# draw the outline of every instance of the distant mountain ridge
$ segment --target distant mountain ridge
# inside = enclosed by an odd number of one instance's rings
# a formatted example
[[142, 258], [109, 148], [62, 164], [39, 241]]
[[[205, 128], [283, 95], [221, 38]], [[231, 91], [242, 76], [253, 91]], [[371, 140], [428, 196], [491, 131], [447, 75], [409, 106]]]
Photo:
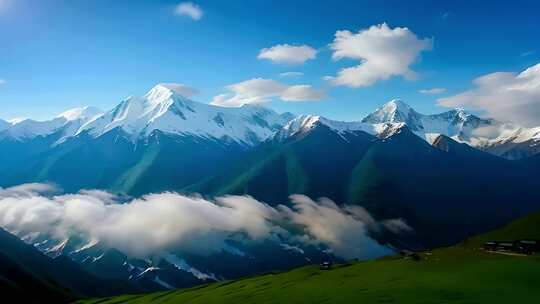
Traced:
[[0, 139], [13, 139], [19, 141], [27, 141], [56, 134], [57, 137], [53, 144], [58, 144], [68, 139], [86, 134], [96, 138], [118, 129], [134, 142], [150, 136], [156, 130], [168, 135], [199, 138], [204, 140], [227, 141], [250, 147], [254, 146], [279, 134], [280, 137], [288, 136], [315, 123], [325, 124], [338, 132], [353, 131], [363, 131], [379, 137], [385, 137], [404, 124], [413, 132], [431, 144], [441, 134], [481, 150], [509, 159], [517, 159], [534, 155], [540, 153], [540, 128], [525, 128], [512, 123], [480, 118], [461, 109], [456, 109], [437, 114], [423, 115], [399, 99], [391, 100], [359, 121], [347, 122], [333, 120], [318, 116], [303, 115], [296, 117], [290, 113], [279, 114], [261, 106], [248, 105], [237, 108], [228, 108], [195, 102], [185, 97], [168, 84], [158, 84], [142, 97], [128, 97], [111, 110], [106, 112], [90, 107], [72, 109], [48, 121], [23, 120], [10, 122], [0, 120]]
[[322, 124], [339, 133], [357, 131], [362, 131], [383, 138], [390, 136], [397, 130], [405, 126], [415, 134], [431, 144], [441, 135], [447, 136], [458, 142], [465, 143], [472, 147], [509, 159], [517, 159], [534, 155], [540, 153], [540, 128], [523, 128], [511, 123], [504, 123], [491, 119], [480, 118], [461, 109], [456, 109], [438, 114], [425, 115], [417, 112], [401, 100], [392, 100], [364, 118], [360, 121], [346, 122], [331, 120], [320, 116], [304, 115], [300, 116], [283, 127], [278, 136], [282, 138], [292, 135], [298, 132], [303, 132], [317, 124]]

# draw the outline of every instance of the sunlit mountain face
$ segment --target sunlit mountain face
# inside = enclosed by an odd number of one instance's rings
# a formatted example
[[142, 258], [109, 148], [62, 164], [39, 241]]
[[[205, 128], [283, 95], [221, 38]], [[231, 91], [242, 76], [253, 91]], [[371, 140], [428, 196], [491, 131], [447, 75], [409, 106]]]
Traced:
[[540, 277], [538, 220], [540, 175], [540, 75], [539, 4], [528, 0], [479, 2], [325, 1], [296, 0], [288, 4], [266, 1], [127, 1], [0, 0], [0, 269], [0, 290], [9, 303], [170, 303], [316, 302], [483, 303], [533, 302], [539, 296], [533, 284]]

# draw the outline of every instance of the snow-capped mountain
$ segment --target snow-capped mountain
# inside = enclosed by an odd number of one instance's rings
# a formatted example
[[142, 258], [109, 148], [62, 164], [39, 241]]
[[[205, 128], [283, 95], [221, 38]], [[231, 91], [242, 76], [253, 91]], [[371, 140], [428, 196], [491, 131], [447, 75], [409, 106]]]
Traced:
[[370, 123], [404, 123], [413, 132], [431, 144], [440, 135], [445, 135], [457, 141], [497, 155], [512, 159], [524, 157], [540, 153], [540, 128], [524, 128], [512, 123], [480, 118], [461, 109], [455, 109], [438, 114], [425, 115], [417, 112], [401, 100], [392, 100], [364, 118], [361, 122]]
[[405, 123], [409, 129], [430, 143], [432, 143], [440, 134], [448, 136], [458, 141], [476, 145], [482, 142], [495, 138], [498, 134], [486, 132], [481, 133], [481, 130], [493, 129], [495, 127], [503, 127], [504, 124], [490, 119], [482, 119], [466, 112], [462, 109], [456, 109], [438, 114], [426, 115], [417, 112], [401, 100], [392, 100], [361, 120], [362, 122], [374, 124], [387, 123]]
[[397, 130], [406, 124], [399, 122], [395, 122], [370, 123], [357, 121], [347, 122], [333, 120], [319, 116], [309, 115], [301, 115], [292, 120], [288, 123], [276, 134], [276, 138], [283, 139], [307, 133], [311, 130], [318, 126], [323, 126], [341, 135], [348, 133], [354, 133], [360, 131], [383, 138], [390, 136]]
[[454, 140], [508, 159], [517, 159], [540, 153], [540, 128], [524, 128], [512, 123], [480, 118], [461, 109], [456, 109], [437, 114], [424, 115], [418, 112], [401, 100], [392, 100], [359, 121], [349, 122], [337, 121], [318, 116], [304, 115], [297, 117], [289, 113], [279, 114], [265, 107], [249, 105], [238, 108], [226, 108], [192, 101], [176, 91], [174, 87], [166, 84], [158, 84], [142, 97], [129, 97], [109, 111], [104, 113], [98, 109], [90, 107], [77, 108], [67, 111], [48, 121], [24, 120], [0, 121], [0, 138], [13, 138], [19, 140], [25, 140], [57, 134], [53, 144], [59, 144], [72, 137], [85, 134], [97, 138], [115, 130], [121, 130], [132, 142], [149, 137], [155, 130], [169, 135], [224, 142], [232, 142], [249, 147], [253, 146], [277, 134], [277, 138], [283, 138], [302, 133], [320, 124], [340, 133], [362, 131], [382, 138], [388, 137], [404, 126], [431, 144], [440, 135], [448, 136]]
[[10, 123], [1, 119], [0, 120], [0, 132], [9, 128], [11, 125]]
[[56, 118], [62, 118], [66, 120], [67, 121], [83, 121], [87, 122], [92, 120], [97, 117], [104, 113], [103, 112], [103, 111], [97, 108], [88, 106], [84, 106], [86, 107], [75, 108], [64, 112], [58, 115]]
[[87, 132], [96, 138], [116, 128], [120, 128], [134, 138], [151, 134], [155, 130], [159, 130], [165, 133], [181, 135], [191, 135], [211, 139], [229, 139], [243, 144], [254, 145], [268, 138], [290, 119], [290, 114], [280, 115], [273, 111], [259, 106], [245, 106], [238, 108], [226, 108], [195, 102], [186, 98], [165, 84], [161, 84], [154, 87], [144, 97], [130, 97], [123, 101], [115, 108], [83, 126], [77, 133]]
[[0, 123], [0, 137], [8, 137], [20, 140], [31, 139], [35, 137], [50, 135], [57, 132], [61, 133], [60, 135], [61, 139], [74, 136], [83, 125], [102, 114], [103, 112], [97, 108], [89, 107], [82, 107], [69, 110], [59, 115], [51, 120], [43, 121], [39, 121], [30, 119], [14, 120], [6, 126]]
[[130, 136], [133, 141], [149, 135], [156, 130], [169, 134], [185, 136], [193, 136], [206, 139], [219, 140], [223, 139], [246, 145], [254, 145], [270, 137], [294, 116], [289, 113], [279, 114], [269, 109], [259, 106], [248, 105], [238, 108], [228, 108], [195, 102], [185, 97], [166, 84], [158, 84], [142, 97], [129, 97], [108, 112], [103, 112], [97, 108], [89, 107], [76, 108], [65, 112], [50, 120], [44, 121], [38, 121], [30, 119], [18, 120], [10, 122], [0, 121], [0, 136], [23, 140], [60, 133], [60, 138], [56, 143], [62, 142], [67, 138], [82, 134], [89, 134], [93, 137], [99, 137], [115, 129], [120, 129]]
[[458, 142], [465, 143], [473, 147], [510, 159], [522, 158], [540, 153], [540, 127], [534, 128], [524, 128], [511, 123], [506, 123], [490, 119], [480, 118], [461, 109], [455, 109], [437, 114], [425, 115], [417, 112], [401, 100], [392, 100], [364, 118], [360, 121], [347, 122], [331, 120], [320, 116], [302, 115], [292, 120], [277, 133], [276, 138], [282, 140], [289, 137], [306, 133], [318, 126], [324, 126], [340, 134], [362, 131], [380, 138], [388, 138], [402, 128], [406, 127], [415, 134], [431, 144], [441, 135], [447, 136]]

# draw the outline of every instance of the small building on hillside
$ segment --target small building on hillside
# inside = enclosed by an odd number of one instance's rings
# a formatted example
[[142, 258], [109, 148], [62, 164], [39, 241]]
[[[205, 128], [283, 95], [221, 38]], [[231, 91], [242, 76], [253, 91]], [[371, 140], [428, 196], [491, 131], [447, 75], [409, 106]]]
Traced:
[[517, 241], [488, 241], [484, 243], [482, 248], [487, 251], [513, 252], [527, 254], [532, 254], [540, 252], [540, 240], [519, 240]]
[[517, 242], [517, 246], [520, 251], [526, 254], [532, 254], [538, 252], [540, 252], [540, 241], [536, 240], [521, 240]]
[[332, 267], [332, 262], [328, 261], [326, 261], [320, 264], [320, 270], [330, 270]]

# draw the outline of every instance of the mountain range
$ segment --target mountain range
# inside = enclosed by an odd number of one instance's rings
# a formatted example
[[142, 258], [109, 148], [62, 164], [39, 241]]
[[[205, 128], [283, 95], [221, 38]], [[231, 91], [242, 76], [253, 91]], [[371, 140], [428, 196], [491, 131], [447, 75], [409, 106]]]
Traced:
[[[536, 191], [540, 185], [538, 174], [540, 167], [540, 128], [524, 128], [513, 123], [481, 118], [460, 109], [429, 115], [420, 114], [402, 101], [392, 100], [359, 121], [346, 122], [310, 115], [279, 114], [259, 105], [226, 108], [195, 102], [183, 96], [164, 83], [153, 88], [143, 97], [129, 97], [108, 112], [88, 107], [68, 111], [49, 121], [20, 120], [0, 123], [0, 186], [4, 187], [33, 182], [55, 183], [67, 192], [76, 192], [82, 189], [101, 189], [134, 197], [153, 192], [173, 191], [209, 195], [246, 194], [271, 205], [286, 204], [290, 195], [300, 193], [314, 198], [327, 197], [340, 204], [363, 206], [379, 220], [400, 218], [412, 228], [412, 232], [404, 235], [389, 228], [369, 232], [379, 242], [397, 248], [423, 249], [455, 243], [469, 236], [495, 228], [515, 218], [540, 209]], [[26, 239], [51, 257], [68, 256], [90, 274], [107, 279], [125, 281], [139, 291], [184, 287], [227, 278], [234, 278], [275, 269], [284, 269], [323, 259], [328, 255], [314, 248], [299, 248], [295, 251], [272, 242], [241, 250], [248, 255], [224, 251], [211, 257], [190, 256], [180, 252], [165, 253], [145, 259], [135, 259], [113, 248], [104, 247], [100, 244], [71, 239], [59, 243]]]
[[323, 117], [304, 115], [291, 122], [296, 116], [290, 113], [279, 114], [269, 109], [255, 105], [247, 105], [237, 108], [227, 108], [195, 102], [186, 98], [166, 84], [158, 84], [143, 97], [128, 97], [110, 111], [105, 112], [93, 107], [87, 107], [71, 109], [48, 121], [39, 121], [28, 119], [19, 119], [8, 121], [0, 120], [0, 140], [5, 141], [30, 142], [40, 139], [49, 139], [50, 148], [60, 145], [68, 140], [86, 135], [94, 139], [104, 136], [111, 132], [118, 132], [133, 143], [150, 137], [157, 132], [173, 136], [192, 137], [201, 140], [210, 140], [247, 146], [254, 146], [272, 137], [278, 132], [282, 134], [298, 132], [298, 128], [308, 128], [314, 122], [320, 120], [338, 131], [349, 130], [360, 130], [381, 137], [388, 136], [389, 132], [401, 124], [405, 124], [414, 133], [431, 144], [438, 135], [445, 135], [457, 141], [508, 159], [517, 159], [537, 154], [540, 150], [540, 127], [526, 128], [513, 123], [480, 118], [461, 109], [456, 109], [438, 114], [426, 115], [417, 112], [401, 100], [392, 100], [359, 121], [353, 122], [334, 121]]

